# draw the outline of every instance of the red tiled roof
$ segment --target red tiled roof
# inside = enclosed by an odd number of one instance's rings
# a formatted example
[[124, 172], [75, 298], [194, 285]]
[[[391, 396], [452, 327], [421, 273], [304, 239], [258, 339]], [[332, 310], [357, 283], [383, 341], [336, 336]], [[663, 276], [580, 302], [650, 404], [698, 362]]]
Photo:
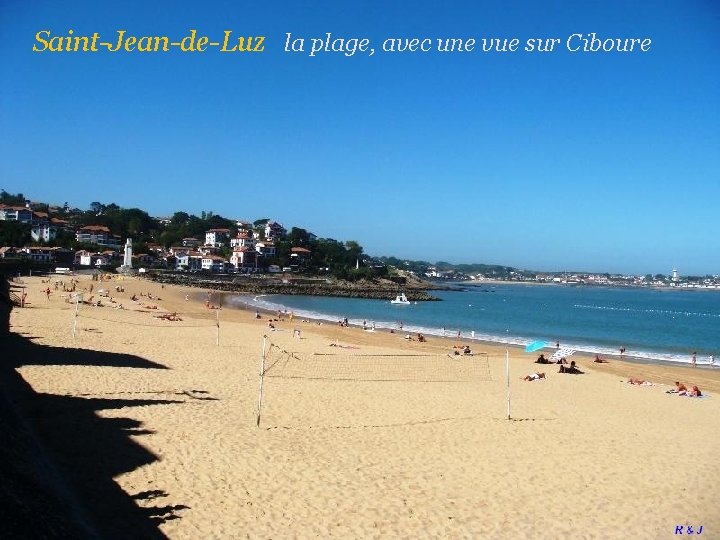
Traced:
[[305, 248], [299, 247], [295, 247], [291, 248], [291, 250], [292, 253], [311, 253], [311, 251]]

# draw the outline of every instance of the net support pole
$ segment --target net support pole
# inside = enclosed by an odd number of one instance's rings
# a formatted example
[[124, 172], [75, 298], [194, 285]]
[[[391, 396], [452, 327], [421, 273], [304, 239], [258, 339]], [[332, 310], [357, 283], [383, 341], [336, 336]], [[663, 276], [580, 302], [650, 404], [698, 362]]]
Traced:
[[260, 426], [263, 391], [265, 365], [266, 349], [267, 337], [265, 334], [263, 338], [259, 377], [259, 386], [258, 399], [256, 421], [256, 428]]
[[219, 346], [220, 344], [220, 335], [219, 314], [219, 309], [217, 309], [216, 312], [216, 329], [217, 327], [216, 334], [216, 345]]
[[507, 392], [507, 419], [510, 420], [511, 418], [511, 401], [510, 378], [509, 352], [509, 351], [506, 349], [506, 370]]
[[76, 336], [77, 322], [78, 317], [79, 301], [79, 295], [76, 295], [76, 306], [74, 318], [73, 331], [73, 338], [74, 340]]

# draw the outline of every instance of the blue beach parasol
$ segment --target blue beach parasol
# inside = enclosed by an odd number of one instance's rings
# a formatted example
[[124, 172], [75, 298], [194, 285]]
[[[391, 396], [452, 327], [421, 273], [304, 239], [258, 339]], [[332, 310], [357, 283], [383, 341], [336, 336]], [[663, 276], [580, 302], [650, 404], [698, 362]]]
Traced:
[[538, 340], [531, 343], [526, 346], [525, 351], [526, 352], [534, 352], [539, 350], [548, 346], [548, 342]]

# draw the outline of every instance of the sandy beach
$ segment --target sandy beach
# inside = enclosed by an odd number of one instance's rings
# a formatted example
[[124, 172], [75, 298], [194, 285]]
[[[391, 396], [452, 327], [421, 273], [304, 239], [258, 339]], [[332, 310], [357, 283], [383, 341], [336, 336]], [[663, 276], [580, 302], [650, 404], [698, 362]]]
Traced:
[[[574, 357], [585, 375], [558, 374], [558, 366], [533, 364], [537, 355], [510, 349], [512, 405], [511, 420], [507, 419], [505, 347], [474, 345], [475, 357], [458, 359], [447, 356], [458, 340], [405, 341], [402, 335], [285, 319], [268, 326], [270, 315], [257, 320], [250, 311], [205, 308], [206, 292], [126, 277], [98, 283], [81, 276], [77, 289], [106, 289], [115, 301], [102, 297], [103, 307], [80, 305], [67, 302], [61, 289], [47, 296], [42, 290], [70, 277], [52, 277], [49, 284], [39, 277], [23, 278], [29, 306], [11, 312], [11, 331], [22, 338], [16, 370], [37, 396], [17, 402], [101, 537], [122, 537], [141, 525], [146, 537], [193, 538], [430, 538], [672, 538], [678, 526], [703, 529], [704, 537], [720, 535], [720, 512], [716, 495], [720, 471], [720, 370], [627, 362], [593, 363], [591, 358]], [[255, 426], [263, 336], [274, 346], [267, 355], [260, 426]], [[700, 387], [709, 397], [698, 399], [667, 394], [675, 380]], [[520, 378], [539, 369], [548, 373], [545, 380], [526, 382]], [[645, 387], [626, 384], [630, 376], [653, 382]], [[157, 316], [177, 312], [177, 321]]]

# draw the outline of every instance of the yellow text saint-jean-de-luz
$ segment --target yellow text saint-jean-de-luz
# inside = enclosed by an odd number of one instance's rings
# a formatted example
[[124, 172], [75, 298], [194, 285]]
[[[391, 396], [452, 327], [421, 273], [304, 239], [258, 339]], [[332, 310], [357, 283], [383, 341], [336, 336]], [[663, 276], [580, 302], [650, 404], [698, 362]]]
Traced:
[[214, 49], [224, 53], [251, 52], [257, 53], [265, 51], [265, 36], [234, 36], [232, 30], [225, 30], [222, 39], [217, 41], [211, 41], [210, 37], [203, 35], [198, 35], [196, 30], [192, 29], [189, 34], [177, 40], [167, 36], [141, 36], [129, 35], [126, 30], [118, 30], [112, 40], [103, 40], [98, 32], [88, 35], [75, 35], [71, 28], [66, 35], [55, 35], [49, 30], [41, 30], [36, 33], [32, 51], [37, 52], [121, 52], [165, 52], [176, 50], [183, 52], [203, 52]]

